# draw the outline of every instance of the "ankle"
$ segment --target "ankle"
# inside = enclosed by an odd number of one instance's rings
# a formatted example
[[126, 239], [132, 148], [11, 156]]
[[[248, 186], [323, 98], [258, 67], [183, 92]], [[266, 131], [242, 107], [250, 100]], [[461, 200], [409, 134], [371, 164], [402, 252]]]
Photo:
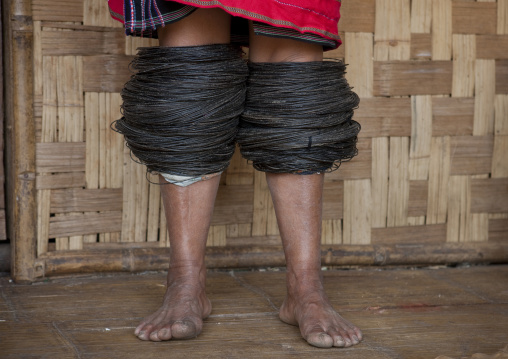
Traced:
[[168, 284], [173, 283], [179, 283], [193, 285], [199, 284], [204, 286], [206, 279], [206, 266], [201, 262], [191, 261], [181, 262], [171, 261], [168, 272]]
[[323, 291], [323, 280], [322, 273], [320, 268], [316, 268], [306, 269], [299, 268], [298, 270], [288, 270], [286, 275], [286, 279], [287, 289], [288, 295], [293, 295], [300, 296], [305, 295], [310, 293], [314, 293]]

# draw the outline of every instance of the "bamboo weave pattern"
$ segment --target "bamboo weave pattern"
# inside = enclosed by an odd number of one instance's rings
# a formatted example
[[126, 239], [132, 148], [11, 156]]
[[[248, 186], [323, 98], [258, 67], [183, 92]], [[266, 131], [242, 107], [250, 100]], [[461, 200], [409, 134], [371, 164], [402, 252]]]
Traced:
[[[354, 118], [362, 127], [357, 145], [360, 155], [326, 176], [322, 244], [416, 244], [506, 240], [508, 236], [508, 26], [508, 0], [343, 0], [340, 28], [344, 46], [325, 55], [342, 60], [348, 65], [346, 78], [362, 100]], [[35, 119], [37, 128], [38, 254], [69, 249], [168, 246], [158, 186], [146, 182], [144, 167], [132, 161], [120, 135], [110, 130], [109, 124], [120, 117], [120, 90], [130, 75], [128, 66], [137, 46], [155, 46], [154, 40], [125, 38], [121, 27], [110, 18], [104, 0], [78, 0], [64, 4], [47, 0], [33, 0], [34, 28]], [[277, 244], [279, 240], [274, 211], [263, 174], [254, 170], [237, 152], [223, 176], [209, 237], [208, 246]]]

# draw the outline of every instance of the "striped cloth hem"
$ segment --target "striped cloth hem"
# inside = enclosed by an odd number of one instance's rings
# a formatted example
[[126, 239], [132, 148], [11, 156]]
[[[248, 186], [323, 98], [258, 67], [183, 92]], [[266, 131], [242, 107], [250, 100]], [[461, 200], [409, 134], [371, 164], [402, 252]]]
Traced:
[[286, 38], [308, 42], [318, 44], [326, 48], [336, 48], [336, 42], [330, 39], [328, 39], [312, 33], [301, 33], [295, 30], [286, 28], [271, 26], [263, 23], [255, 22], [253, 24], [255, 35], [261, 35], [275, 37]]
[[153, 0], [145, 0], [139, 1], [129, 0], [124, 2], [125, 7], [124, 12], [125, 16], [124, 23], [126, 35], [142, 37], [157, 38], [157, 28], [164, 26], [182, 19], [194, 12], [198, 8], [188, 5], [182, 5], [178, 9], [163, 8], [171, 2], [160, 2]]
[[[182, 19], [194, 12], [198, 8], [190, 5], [183, 5], [168, 1], [150, 0], [124, 0], [124, 16], [110, 10], [111, 16], [120, 21], [124, 22], [125, 30], [126, 35], [140, 37], [157, 38], [157, 28], [173, 23]], [[331, 39], [323, 37], [317, 34], [306, 32], [300, 32], [294, 29], [274, 26], [257, 21], [253, 21], [254, 34], [259, 35], [297, 40], [313, 43], [323, 46], [324, 50], [336, 49], [340, 44], [340, 39]], [[236, 18], [239, 20], [232, 22], [231, 41], [232, 45], [248, 46], [248, 39], [247, 20], [242, 18]]]

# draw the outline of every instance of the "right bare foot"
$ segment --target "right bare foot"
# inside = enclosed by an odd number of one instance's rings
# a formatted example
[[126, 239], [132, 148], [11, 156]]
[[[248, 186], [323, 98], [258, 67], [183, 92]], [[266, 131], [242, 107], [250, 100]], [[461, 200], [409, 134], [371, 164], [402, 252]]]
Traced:
[[164, 297], [162, 306], [154, 313], [144, 319], [135, 330], [135, 334], [140, 340], [161, 341], [175, 339], [187, 339], [196, 337], [202, 331], [203, 321], [211, 312], [211, 304], [205, 293], [205, 285], [204, 275], [199, 275], [197, 280], [196, 276], [188, 275], [177, 275], [171, 272], [181, 272], [178, 269], [172, 268], [168, 277], [168, 286]]

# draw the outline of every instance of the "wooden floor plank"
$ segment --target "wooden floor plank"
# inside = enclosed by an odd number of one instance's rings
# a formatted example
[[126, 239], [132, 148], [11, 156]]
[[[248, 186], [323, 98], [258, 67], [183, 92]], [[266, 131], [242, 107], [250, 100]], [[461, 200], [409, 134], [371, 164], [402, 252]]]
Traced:
[[[300, 336], [297, 328], [289, 326], [279, 321], [274, 314], [267, 316], [259, 316], [249, 317], [245, 315], [228, 318], [213, 316], [205, 322], [203, 333], [192, 344], [188, 341], [178, 341], [154, 344], [140, 341], [133, 337], [131, 328], [121, 326], [127, 323], [119, 321], [99, 334], [104, 337], [102, 343], [99, 339], [98, 331], [93, 328], [84, 328], [77, 323], [71, 324], [74, 329], [69, 328], [68, 332], [73, 341], [83, 354], [82, 358], [125, 358], [128, 353], [142, 353], [148, 357], [160, 357], [164, 352], [176, 358], [283, 358], [298, 356], [310, 358], [315, 357], [318, 352], [320, 358], [336, 358], [338, 354], [346, 358], [390, 358], [381, 352], [377, 352], [366, 346], [353, 351], [349, 349], [329, 352], [310, 347]], [[106, 355], [104, 348], [106, 342], [111, 352]]]
[[0, 355], [3, 359], [34, 358], [50, 358], [63, 359], [78, 358], [77, 353], [72, 344], [55, 329], [51, 323], [30, 323], [29, 327], [24, 323], [0, 322]]
[[479, 353], [492, 354], [505, 346], [508, 341], [507, 323], [508, 319], [508, 305], [481, 304], [470, 306], [452, 306], [394, 309], [384, 311], [377, 315], [377, 327], [369, 327], [366, 333], [366, 344], [373, 342], [389, 347], [398, 355], [393, 358], [435, 358], [442, 354], [457, 359]]
[[[325, 287], [332, 304], [341, 310], [360, 310], [372, 307], [394, 307], [416, 305], [453, 305], [487, 303], [488, 301], [479, 296], [472, 295], [468, 290], [461, 288], [431, 277], [428, 273], [433, 273], [433, 270], [400, 270], [380, 271], [366, 270], [364, 271], [324, 271], [324, 277]], [[284, 273], [266, 273], [262, 276], [257, 273], [244, 273], [236, 275], [243, 277], [245, 281], [254, 287], [261, 287], [277, 306], [281, 304], [285, 294]], [[504, 277], [508, 278], [508, 270], [504, 270]], [[438, 278], [442, 270], [436, 270], [436, 275]], [[505, 283], [506, 289], [508, 289], [508, 279]], [[462, 273], [462, 277], [468, 277]]]
[[350, 270], [329, 270], [324, 272], [325, 286], [333, 306], [363, 330], [365, 340], [353, 348], [325, 350], [310, 347], [300, 336], [298, 328], [286, 325], [278, 319], [277, 310], [285, 296], [285, 273], [281, 271], [257, 271], [213, 272], [208, 275], [207, 291], [214, 307], [212, 314], [205, 322], [203, 332], [198, 338], [190, 341], [174, 341], [162, 343], [142, 342], [132, 334], [140, 319], [157, 308], [165, 290], [165, 273], [122, 274], [94, 277], [57, 278], [29, 285], [15, 285], [0, 277], [0, 358], [128, 358], [132, 357], [219, 358], [335, 358], [370, 359], [401, 358], [406, 359], [435, 358], [441, 355], [456, 359], [470, 357], [476, 353], [493, 354], [508, 345], [508, 265], [465, 268], [413, 269], [397, 269], [377, 270], [373, 268]]
[[7, 296], [4, 289], [1, 284], [3, 282], [0, 282], [0, 324], [4, 322], [13, 322], [17, 320], [16, 315], [15, 309], [13, 308], [11, 299]]
[[[428, 273], [438, 280], [445, 281], [452, 285], [460, 287], [490, 302], [508, 304], [508, 270], [507, 266], [502, 265], [500, 266], [492, 266], [478, 267], [472, 271], [467, 268], [461, 268], [451, 271], [432, 271]], [[507, 331], [508, 333], [508, 324]]]

